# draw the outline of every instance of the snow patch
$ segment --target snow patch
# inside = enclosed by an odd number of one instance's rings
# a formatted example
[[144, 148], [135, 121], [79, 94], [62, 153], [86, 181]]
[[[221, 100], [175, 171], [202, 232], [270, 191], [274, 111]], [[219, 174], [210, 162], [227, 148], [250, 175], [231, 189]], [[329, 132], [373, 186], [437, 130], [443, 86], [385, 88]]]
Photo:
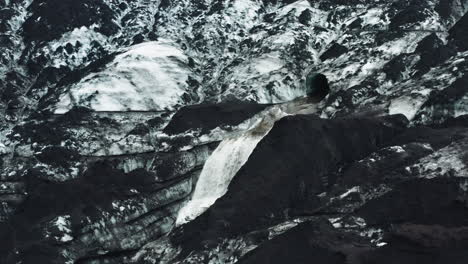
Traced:
[[412, 120], [424, 102], [425, 101], [419, 100], [417, 100], [408, 96], [404, 96], [398, 98], [391, 101], [389, 108], [389, 113], [390, 115], [401, 114], [405, 115], [408, 119], [408, 120]]
[[304, 0], [300, 1], [297, 1], [286, 6], [278, 10], [278, 15], [281, 16], [285, 16], [294, 9], [295, 14], [296, 16], [301, 14], [301, 13], [307, 9], [311, 10], [312, 8], [309, 2], [310, 1]]
[[257, 12], [260, 7], [258, 5], [255, 1], [247, 0], [237, 0], [233, 2], [233, 9], [237, 12], [243, 15], [246, 20], [250, 20], [251, 21], [257, 17]]
[[354, 193], [359, 193], [360, 191], [360, 187], [358, 186], [356, 186], [352, 188], [347, 191], [338, 197], [341, 199], [344, 199], [345, 198], [351, 194]]
[[393, 41], [387, 42], [380, 46], [378, 49], [379, 50], [387, 54], [395, 56], [400, 54], [407, 53], [413, 53], [419, 43], [423, 38], [429, 34], [429, 33], [414, 32], [410, 32], [401, 38]]
[[381, 18], [384, 12], [384, 9], [380, 8], [372, 8], [368, 10], [367, 11], [364, 15], [360, 16], [360, 17], [362, 20], [364, 25], [375, 25], [382, 24], [382, 18]]
[[64, 216], [60, 216], [55, 220], [54, 224], [57, 228], [59, 231], [63, 233], [61, 237], [57, 237], [58, 240], [62, 242], [68, 242], [74, 239], [70, 234], [72, 232], [71, 229], [70, 215], [66, 215]]
[[59, 40], [51, 41], [45, 49], [45, 52], [52, 54], [60, 47], [62, 47], [69, 43], [75, 46], [79, 43], [82, 45], [74, 52], [73, 56], [53, 56], [51, 65], [54, 67], [59, 68], [62, 66], [66, 66], [70, 67], [72, 65], [76, 67], [80, 66], [92, 50], [93, 48], [93, 43], [97, 42], [106, 47], [110, 48], [111, 44], [108, 42], [108, 38], [102, 34], [93, 30], [99, 26], [95, 24], [89, 27], [83, 26], [79, 28], [75, 28], [73, 31], [65, 33]]

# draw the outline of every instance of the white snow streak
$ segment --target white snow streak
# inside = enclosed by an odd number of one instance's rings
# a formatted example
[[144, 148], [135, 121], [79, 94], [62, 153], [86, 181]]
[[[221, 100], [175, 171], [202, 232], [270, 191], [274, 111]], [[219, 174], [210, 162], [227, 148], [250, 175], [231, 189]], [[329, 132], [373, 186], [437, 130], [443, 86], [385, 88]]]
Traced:
[[206, 162], [203, 169], [198, 182], [196, 186], [192, 200], [184, 207], [180, 210], [177, 220], [177, 224], [182, 224], [193, 219], [202, 213], [212, 205], [216, 200], [227, 192], [227, 187], [234, 176], [241, 167], [246, 161], [259, 141], [263, 138], [264, 134], [252, 136], [246, 134], [236, 138], [227, 139], [222, 142]]
[[276, 121], [290, 114], [308, 113], [315, 111], [314, 105], [309, 104], [306, 98], [300, 98], [293, 101], [273, 107], [264, 111], [257, 115], [262, 117], [254, 127], [246, 132], [235, 137], [223, 140], [217, 148], [206, 161], [203, 168], [191, 200], [180, 210], [175, 224], [180, 225], [192, 220], [207, 210], [217, 199], [225, 194], [231, 181], [238, 171], [245, 163], [257, 145], [269, 132]]

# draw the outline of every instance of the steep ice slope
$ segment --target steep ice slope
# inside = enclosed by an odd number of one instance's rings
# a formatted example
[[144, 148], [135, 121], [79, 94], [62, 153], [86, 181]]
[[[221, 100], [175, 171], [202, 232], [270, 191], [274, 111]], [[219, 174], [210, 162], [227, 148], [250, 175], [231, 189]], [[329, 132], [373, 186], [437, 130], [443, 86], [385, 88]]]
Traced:
[[161, 40], [153, 42], [148, 42], [131, 47], [126, 51], [116, 56], [112, 62], [106, 65], [103, 71], [89, 74], [71, 87], [60, 98], [55, 108], [55, 113], [62, 114], [68, 111], [75, 106], [87, 107], [96, 111], [152, 111], [172, 109], [177, 105], [188, 103], [190, 96], [188, 92], [196, 95], [196, 91], [189, 89], [189, 78], [196, 79], [188, 65], [188, 60], [184, 53], [170, 40]]
[[197, 217], [209, 208], [216, 200], [227, 192], [227, 188], [231, 180], [240, 168], [246, 161], [257, 144], [269, 130], [262, 132], [248, 132], [237, 137], [223, 140], [217, 148], [206, 161], [195, 187], [191, 199], [178, 212], [176, 224], [181, 225]]
[[[299, 98], [293, 101], [273, 106], [263, 111], [250, 119], [255, 122], [244, 131], [233, 137], [228, 137], [221, 142], [216, 149], [206, 161], [195, 187], [191, 200], [185, 205], [180, 210], [177, 217], [177, 224], [180, 225], [192, 220], [204, 212], [219, 198], [225, 194], [232, 179], [242, 167], [256, 147], [259, 142], [267, 135], [274, 126], [275, 122], [288, 115], [307, 114], [315, 113], [317, 108], [317, 103], [313, 103], [309, 98]], [[249, 123], [248, 119], [245, 123]]]
[[177, 224], [180, 225], [194, 219], [208, 209], [216, 200], [227, 192], [228, 185], [234, 176], [247, 160], [258, 143], [271, 129], [276, 121], [287, 115], [280, 107], [274, 107], [260, 113], [252, 119], [257, 121], [248, 130], [233, 137], [224, 139], [206, 161], [196, 184], [191, 200], [185, 205], [180, 210], [177, 217]]

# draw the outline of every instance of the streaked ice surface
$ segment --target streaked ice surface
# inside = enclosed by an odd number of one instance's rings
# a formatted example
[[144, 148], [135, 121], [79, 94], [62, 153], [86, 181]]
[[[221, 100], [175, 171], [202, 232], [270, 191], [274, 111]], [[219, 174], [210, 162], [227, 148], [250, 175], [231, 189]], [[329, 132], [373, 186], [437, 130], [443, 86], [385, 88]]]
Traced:
[[170, 41], [162, 39], [158, 41], [148, 42], [130, 47], [127, 51], [117, 56], [104, 70], [90, 74], [71, 87], [69, 91], [61, 96], [55, 108], [55, 113], [59, 114], [66, 112], [76, 105], [88, 107], [97, 111], [145, 111], [169, 109], [181, 102], [181, 98], [188, 88], [186, 81], [191, 72], [187, 65], [188, 59], [176, 45]]
[[217, 199], [221, 197], [227, 192], [229, 184], [238, 171], [245, 163], [257, 145], [268, 133], [272, 128], [275, 122], [283, 117], [291, 114], [304, 113], [309, 113], [315, 111], [315, 105], [308, 102], [306, 98], [301, 98], [290, 102], [272, 107], [260, 113], [255, 117], [259, 121], [245, 132], [229, 138], [224, 139], [217, 148], [210, 156], [205, 163], [191, 199], [185, 206], [180, 209], [177, 219], [176, 224], [180, 225], [192, 220], [207, 210]]

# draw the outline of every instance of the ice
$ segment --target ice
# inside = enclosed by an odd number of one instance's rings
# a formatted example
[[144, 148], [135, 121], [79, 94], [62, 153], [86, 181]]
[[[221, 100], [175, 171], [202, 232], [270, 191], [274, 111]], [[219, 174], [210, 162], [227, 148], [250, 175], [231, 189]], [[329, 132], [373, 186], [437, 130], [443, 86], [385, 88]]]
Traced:
[[227, 192], [227, 188], [230, 182], [233, 177], [248, 158], [257, 144], [264, 135], [257, 135], [253, 136], [245, 135], [239, 136], [241, 137], [224, 140], [218, 147], [206, 162], [203, 169], [198, 182], [196, 186], [192, 200], [180, 211], [177, 220], [177, 224], [182, 224], [196, 217], [202, 213], [213, 204], [216, 200]]
[[128, 51], [119, 55], [102, 71], [88, 75], [81, 81], [70, 88], [69, 92], [62, 95], [56, 107], [55, 113], [59, 114], [67, 112], [75, 105], [90, 107], [96, 111], [157, 111], [171, 108], [181, 102], [181, 97], [188, 88], [186, 81], [191, 72], [186, 65], [188, 58], [171, 41], [163, 40], [149, 42], [131, 47]]
[[73, 238], [73, 237], [67, 234], [66, 234], [59, 240], [63, 242], [68, 242], [74, 239]]
[[421, 33], [422, 32], [410, 32], [401, 38], [396, 40], [387, 42], [377, 48], [379, 50], [389, 55], [393, 56], [405, 53], [413, 53], [416, 48], [419, 42], [430, 33], [425, 32]]
[[468, 95], [466, 95], [464, 96], [456, 102], [454, 104], [454, 117], [457, 117], [468, 114]]
[[235, 175], [248, 159], [250, 155], [261, 140], [266, 136], [273, 126], [276, 121], [286, 116], [293, 114], [306, 114], [316, 111], [315, 105], [308, 102], [306, 98], [298, 98], [298, 99], [272, 107], [258, 114], [252, 119], [257, 120], [257, 124], [247, 131], [236, 136], [225, 139], [220, 144], [207, 160], [204, 165], [196, 186], [191, 200], [183, 207], [179, 211], [176, 224], [181, 225], [194, 219], [208, 209], [217, 199], [225, 194], [231, 181]]
[[98, 42], [105, 47], [111, 47], [107, 37], [100, 33], [93, 30], [98, 27], [95, 23], [89, 27], [83, 26], [79, 28], [76, 28], [73, 30], [64, 34], [60, 39], [52, 41], [44, 48], [47, 53], [52, 54], [60, 47], [62, 47], [68, 43], [72, 44], [74, 47], [79, 42], [81, 45], [79, 49], [77, 48], [73, 56], [60, 56], [54, 57], [52, 62], [52, 66], [59, 68], [61, 66], [66, 66], [70, 67], [72, 65], [75, 67], [81, 66], [80, 65], [92, 51], [94, 42]]
[[287, 32], [275, 38], [272, 42], [273, 47], [280, 47], [289, 45], [293, 43], [294, 39], [294, 34], [290, 32]]
[[254, 66], [257, 71], [262, 74], [266, 74], [280, 69], [284, 66], [284, 62], [280, 59], [279, 58], [280, 53], [276, 53], [272, 54], [269, 54], [265, 55], [254, 62]]
[[71, 217], [69, 216], [59, 216], [55, 222], [55, 224], [60, 231], [65, 232], [71, 232], [70, 228], [69, 227], [70, 223], [68, 219]]
[[468, 172], [468, 167], [464, 159], [464, 153], [466, 153], [466, 149], [467, 143], [463, 141], [458, 141], [453, 143], [448, 146], [441, 149], [428, 156], [421, 159], [415, 166], [423, 177], [428, 178], [432, 178], [439, 177], [442, 175], [446, 175], [459, 176], [464, 177]]
[[0, 155], [4, 155], [5, 154], [10, 153], [11, 150], [2, 143], [0, 141]]
[[341, 197], [338, 198], [342, 199], [346, 198], [348, 196], [353, 193], [359, 193], [360, 191], [360, 187], [358, 186], [356, 186], [350, 189], [346, 192], [339, 196]]
[[384, 11], [384, 9], [380, 8], [372, 8], [368, 10], [367, 11], [364, 15], [360, 17], [363, 21], [363, 24], [366, 25], [376, 25], [381, 24], [382, 27], [386, 25], [382, 25], [382, 23], [385, 21], [382, 21], [381, 17]]
[[133, 46], [130, 50], [116, 57], [117, 60], [127, 58], [125, 57], [143, 56], [153, 58], [163, 58], [172, 56], [181, 58], [181, 59], [185, 60], [186, 58], [182, 51], [174, 46], [171, 41], [163, 39], [158, 41], [148, 42]]
[[405, 115], [408, 119], [408, 120], [412, 120], [415, 116], [417, 112], [424, 102], [425, 101], [419, 100], [417, 100], [408, 96], [402, 96], [402, 97], [392, 100], [389, 107], [389, 114], [393, 115], [397, 114], [401, 114]]
[[259, 9], [258, 3], [255, 2], [257, 1], [245, 0], [237, 0], [233, 2], [233, 7], [236, 11], [245, 16], [246, 19], [251, 21], [252, 20], [256, 18], [258, 9]]
[[229, 183], [238, 171], [244, 164], [262, 138], [270, 131], [273, 126], [275, 121], [287, 115], [280, 107], [276, 107], [261, 113], [263, 117], [254, 128], [235, 137], [223, 140], [220, 144], [207, 160], [204, 165], [191, 200], [180, 210], [176, 221], [177, 225], [183, 224], [197, 217], [209, 208], [216, 200], [227, 192]]
[[66, 216], [59, 216], [54, 223], [58, 230], [63, 233], [60, 238], [59, 236], [57, 239], [62, 242], [68, 242], [74, 239], [70, 234], [71, 232], [70, 225], [71, 227], [70, 219], [69, 221], [70, 217], [69, 215], [64, 215]]
[[278, 14], [281, 16], [285, 16], [286, 15], [294, 9], [295, 14], [296, 16], [301, 14], [301, 13], [307, 9], [311, 10], [312, 9], [310, 4], [309, 1], [305, 0], [301, 0], [303, 1], [297, 1], [286, 6], [278, 10]]

